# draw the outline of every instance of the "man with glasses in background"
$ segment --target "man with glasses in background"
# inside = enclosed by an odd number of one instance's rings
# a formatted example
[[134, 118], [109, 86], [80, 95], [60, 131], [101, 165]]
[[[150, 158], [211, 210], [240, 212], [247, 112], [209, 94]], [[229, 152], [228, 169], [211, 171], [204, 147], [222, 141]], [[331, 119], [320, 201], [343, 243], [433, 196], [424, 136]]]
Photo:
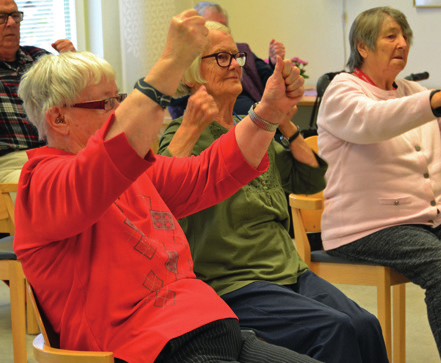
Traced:
[[[22, 167], [28, 159], [25, 150], [42, 146], [45, 142], [39, 139], [37, 129], [30, 123], [22, 106], [22, 100], [17, 96], [17, 91], [21, 77], [34, 63], [41, 56], [50, 53], [45, 50], [31, 46], [20, 46], [20, 26], [24, 13], [18, 10], [17, 4], [12, 0], [0, 0], [0, 183], [9, 182], [18, 182]], [[76, 51], [73, 45], [69, 39], [61, 39], [52, 44], [53, 48], [59, 52], [70, 51]]]

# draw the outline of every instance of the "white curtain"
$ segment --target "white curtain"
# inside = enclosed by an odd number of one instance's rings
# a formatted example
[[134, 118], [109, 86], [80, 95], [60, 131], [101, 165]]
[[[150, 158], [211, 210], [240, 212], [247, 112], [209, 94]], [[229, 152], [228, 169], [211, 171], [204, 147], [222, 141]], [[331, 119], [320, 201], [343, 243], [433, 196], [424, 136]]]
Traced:
[[122, 69], [123, 77], [123, 89], [128, 92], [132, 90], [133, 86], [137, 79], [145, 76], [159, 57], [166, 42], [167, 33], [171, 18], [176, 15], [175, 4], [175, 0], [119, 0], [120, 28]]

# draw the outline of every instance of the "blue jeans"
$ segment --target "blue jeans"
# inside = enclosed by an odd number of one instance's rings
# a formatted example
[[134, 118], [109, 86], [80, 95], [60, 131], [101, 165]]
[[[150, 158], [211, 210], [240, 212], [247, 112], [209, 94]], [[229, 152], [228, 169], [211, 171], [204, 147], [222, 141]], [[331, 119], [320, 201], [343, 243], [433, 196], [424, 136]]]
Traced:
[[441, 226], [435, 229], [421, 225], [401, 225], [387, 228], [348, 244], [327, 252], [332, 255], [345, 257], [357, 261], [368, 261], [393, 268], [414, 283], [425, 289], [428, 319], [441, 357], [441, 272]]
[[328, 363], [388, 362], [386, 350], [380, 325], [376, 317], [360, 307], [335, 287], [310, 271], [306, 271], [298, 279], [297, 283], [289, 286], [283, 286], [268, 282], [254, 282], [240, 289], [222, 296], [238, 317], [242, 329], [252, 329], [258, 337], [270, 343], [279, 345]]

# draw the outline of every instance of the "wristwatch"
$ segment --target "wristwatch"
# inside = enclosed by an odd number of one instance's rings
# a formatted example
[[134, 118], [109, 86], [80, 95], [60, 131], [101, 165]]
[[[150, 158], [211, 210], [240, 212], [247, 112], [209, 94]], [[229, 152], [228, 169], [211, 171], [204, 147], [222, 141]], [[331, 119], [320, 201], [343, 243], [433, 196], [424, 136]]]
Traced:
[[282, 135], [280, 138], [281, 144], [286, 147], [290, 147], [289, 146], [300, 134], [300, 129], [301, 128], [297, 127], [297, 130], [293, 136], [289, 137], [289, 138]]

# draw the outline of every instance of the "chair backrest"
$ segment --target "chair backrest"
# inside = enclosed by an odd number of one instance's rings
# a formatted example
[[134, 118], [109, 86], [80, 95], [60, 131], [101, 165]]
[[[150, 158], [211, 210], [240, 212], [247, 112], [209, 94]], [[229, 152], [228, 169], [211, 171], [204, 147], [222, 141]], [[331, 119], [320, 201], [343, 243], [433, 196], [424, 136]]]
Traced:
[[309, 130], [305, 133], [301, 133], [305, 136], [312, 135], [314, 131], [316, 134], [317, 127], [316, 122], [318, 113], [322, 98], [326, 89], [334, 77], [340, 73], [345, 71], [339, 71], [337, 72], [331, 72], [323, 74], [318, 80], [316, 86], [317, 95], [314, 104], [310, 119]]
[[40, 307], [38, 302], [35, 296], [31, 285], [28, 282], [27, 286], [29, 299], [34, 310], [41, 333], [34, 339], [33, 343], [34, 357], [37, 362], [42, 363], [114, 363], [114, 357], [112, 352], [90, 351], [79, 351], [60, 349], [59, 338], [57, 334], [55, 333]]
[[47, 345], [54, 348], [60, 348], [60, 343], [58, 335], [56, 334], [41, 308], [34, 294], [32, 286], [28, 282], [27, 286], [29, 299], [35, 313], [38, 325], [42, 334]]
[[11, 197], [10, 193], [17, 192], [17, 183], [0, 183], [0, 233], [8, 233], [13, 236], [15, 232], [14, 213], [14, 204]]
[[[301, 210], [301, 213], [304, 224], [305, 230], [307, 232], [321, 232], [321, 217], [323, 212], [323, 208], [317, 210], [313, 210], [305, 209]], [[318, 153], [318, 142], [317, 144], [318, 136], [316, 135], [305, 138], [305, 142], [314, 150], [314, 152]], [[323, 199], [323, 191], [313, 194], [308, 197], [319, 198]]]

